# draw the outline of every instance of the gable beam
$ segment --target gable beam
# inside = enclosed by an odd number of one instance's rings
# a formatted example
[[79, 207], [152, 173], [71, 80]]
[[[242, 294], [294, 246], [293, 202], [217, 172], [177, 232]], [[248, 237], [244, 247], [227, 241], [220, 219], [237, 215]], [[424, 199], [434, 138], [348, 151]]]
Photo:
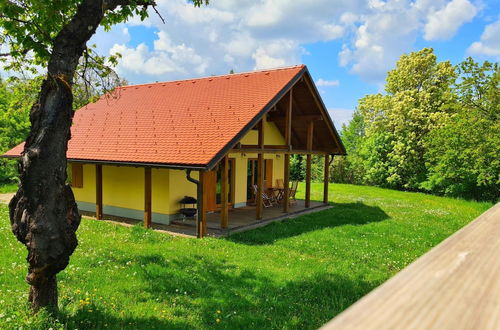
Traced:
[[[294, 115], [294, 119], [302, 121], [321, 121], [323, 120], [323, 116], [319, 115]], [[286, 121], [286, 117], [273, 115], [274, 116], [268, 116], [267, 119], [268, 122], [274, 122], [283, 123]]]
[[289, 92], [289, 96], [288, 105], [285, 114], [285, 142], [289, 149], [291, 150], [292, 148], [291, 143], [292, 123], [292, 117], [293, 97], [293, 88], [291, 88]]
[[312, 95], [315, 102], [319, 110], [321, 111], [325, 121], [330, 122], [326, 125], [331, 133], [335, 138], [334, 140], [337, 148], [345, 153], [345, 151], [343, 147], [339, 142], [340, 138], [339, 136], [333, 127], [333, 122], [332, 124], [330, 120], [326, 120], [325, 114], [323, 113], [327, 110], [323, 104], [319, 99], [317, 94], [318, 94], [316, 87], [312, 85], [311, 79], [309, 73], [306, 73], [307, 77], [303, 77], [306, 84], [309, 90]]

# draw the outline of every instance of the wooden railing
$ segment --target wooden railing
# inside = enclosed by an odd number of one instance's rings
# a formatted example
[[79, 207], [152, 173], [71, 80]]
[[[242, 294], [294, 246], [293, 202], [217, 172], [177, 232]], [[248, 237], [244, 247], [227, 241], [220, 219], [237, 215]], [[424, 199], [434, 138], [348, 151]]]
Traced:
[[500, 329], [500, 202], [465, 227], [444, 241], [389, 280], [350, 307], [327, 324], [322, 329], [480, 329]]

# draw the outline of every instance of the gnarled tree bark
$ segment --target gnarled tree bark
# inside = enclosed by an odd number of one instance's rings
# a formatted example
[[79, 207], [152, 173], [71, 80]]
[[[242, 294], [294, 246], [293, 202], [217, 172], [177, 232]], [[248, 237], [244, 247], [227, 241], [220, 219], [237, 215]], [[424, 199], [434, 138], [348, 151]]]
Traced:
[[[38, 102], [32, 107], [30, 115], [31, 127], [19, 164], [20, 176], [20, 187], [9, 205], [12, 230], [19, 241], [26, 245], [28, 252], [27, 260], [29, 264], [26, 280], [31, 285], [29, 298], [32, 308], [36, 311], [43, 307], [56, 308], [58, 300], [56, 275], [68, 265], [70, 257], [77, 245], [76, 231], [80, 223], [80, 217], [71, 187], [65, 183], [67, 176], [66, 170], [67, 164], [66, 154], [73, 114], [72, 105], [72, 87], [74, 74], [87, 42], [95, 32], [102, 20], [106, 11], [115, 9], [119, 5], [127, 5], [130, 1], [122, 0], [84, 0], [78, 7], [74, 16], [62, 29], [54, 40], [51, 57], [49, 61], [47, 78], [43, 83], [38, 98]], [[144, 5], [149, 4], [147, 0]]]

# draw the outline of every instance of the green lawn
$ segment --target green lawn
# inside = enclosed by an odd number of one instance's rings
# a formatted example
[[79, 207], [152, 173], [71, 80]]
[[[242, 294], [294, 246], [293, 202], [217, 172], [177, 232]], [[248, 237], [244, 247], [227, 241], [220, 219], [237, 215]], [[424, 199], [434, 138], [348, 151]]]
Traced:
[[[78, 232], [80, 244], [71, 260], [71, 265], [58, 276], [60, 288], [60, 315], [55, 319], [42, 314], [31, 318], [26, 305], [28, 287], [23, 280], [26, 272], [25, 249], [11, 234], [6, 205], [0, 206], [0, 239], [2, 243], [0, 258], [0, 328], [94, 328], [185, 328], [194, 329], [213, 328], [236, 329], [317, 328], [487, 209], [492, 204], [471, 202], [369, 187], [336, 184], [330, 186], [330, 197], [333, 208], [223, 239], [197, 239], [177, 238], [136, 227], [131, 228], [85, 219]], [[313, 185], [313, 198], [321, 200], [322, 184]]]
[[18, 185], [16, 184], [0, 184], [0, 194], [5, 193], [9, 193], [16, 192], [18, 187]]

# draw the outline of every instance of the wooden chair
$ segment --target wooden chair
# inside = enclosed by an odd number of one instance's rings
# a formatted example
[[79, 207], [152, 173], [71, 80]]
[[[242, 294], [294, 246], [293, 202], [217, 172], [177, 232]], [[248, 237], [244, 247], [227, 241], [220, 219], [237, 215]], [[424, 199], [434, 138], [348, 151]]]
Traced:
[[[274, 206], [278, 205], [277, 204], [277, 202], [274, 196], [270, 196], [264, 192], [262, 192], [262, 202], [264, 207], [266, 208]], [[257, 200], [256, 195], [257, 197], [258, 191], [258, 186], [256, 185], [252, 185], [253, 189], [255, 198]]]
[[277, 191], [276, 198], [278, 202], [281, 202], [283, 198], [284, 192], [284, 180], [282, 179], [276, 179], [276, 188], [278, 189]]

